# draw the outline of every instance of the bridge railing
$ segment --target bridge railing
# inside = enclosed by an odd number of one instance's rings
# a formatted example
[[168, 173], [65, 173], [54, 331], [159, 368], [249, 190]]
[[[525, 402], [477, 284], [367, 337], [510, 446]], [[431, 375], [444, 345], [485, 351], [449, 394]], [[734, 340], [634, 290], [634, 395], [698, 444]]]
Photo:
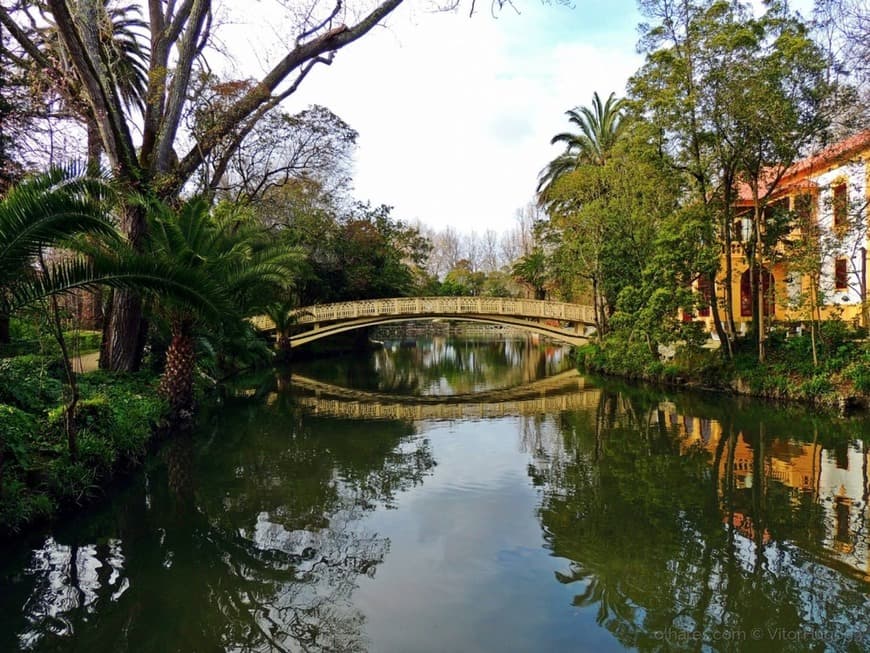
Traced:
[[589, 306], [554, 301], [488, 297], [412, 297], [353, 301], [303, 307], [295, 311], [297, 323], [302, 324], [337, 321], [368, 317], [403, 315], [457, 315], [468, 314], [516, 316], [558, 320], [577, 323], [594, 324], [594, 310]]

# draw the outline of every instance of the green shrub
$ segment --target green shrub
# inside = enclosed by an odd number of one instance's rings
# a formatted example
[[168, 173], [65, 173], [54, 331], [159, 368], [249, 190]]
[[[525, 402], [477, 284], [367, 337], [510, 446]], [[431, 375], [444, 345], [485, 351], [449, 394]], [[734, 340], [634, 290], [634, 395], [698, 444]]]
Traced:
[[829, 377], [825, 375], [817, 375], [801, 383], [798, 391], [800, 396], [806, 399], [813, 399], [817, 400], [833, 390], [833, 385]]
[[125, 463], [141, 459], [154, 430], [167, 413], [167, 405], [156, 395], [155, 378], [147, 375], [119, 375], [99, 372], [78, 377], [81, 400], [77, 404], [78, 458], [72, 461], [69, 455], [64, 432], [61, 384], [52, 374], [51, 362], [39, 357], [21, 357], [0, 362], [0, 389], [13, 400], [0, 405], [0, 459], [3, 465], [0, 477], [0, 531], [13, 534], [31, 522], [55, 513], [59, 505], [80, 502], [95, 493], [100, 485]]
[[28, 442], [37, 429], [36, 422], [33, 416], [13, 406], [0, 404], [0, 458], [4, 467], [11, 464], [22, 466], [26, 465]]
[[[110, 439], [114, 426], [114, 414], [106, 397], [101, 395], [79, 400], [76, 409], [76, 419], [77, 427], [81, 430], [87, 430], [97, 435]], [[59, 406], [49, 411], [48, 420], [49, 429], [53, 431], [63, 429], [63, 416], [65, 412], [65, 406]]]
[[673, 359], [674, 364], [680, 368], [680, 376], [708, 387], [722, 387], [730, 375], [720, 351], [686, 345], [678, 348]]
[[44, 468], [44, 484], [50, 495], [65, 503], [71, 502], [78, 503], [92, 494], [97, 488], [98, 474], [100, 470], [92, 466], [89, 461], [82, 459], [73, 462], [67, 457], [58, 457], [49, 461]]
[[856, 336], [854, 330], [845, 322], [840, 319], [831, 319], [821, 323], [819, 328], [820, 334], [820, 338], [823, 344], [826, 355], [830, 356], [846, 343], [853, 340]]
[[844, 377], [852, 381], [856, 390], [863, 394], [870, 394], [870, 348], [865, 347], [847, 367], [844, 371]]
[[56, 361], [40, 356], [28, 355], [9, 359], [0, 359], [0, 403], [10, 404], [31, 412], [40, 412], [60, 401], [62, 396], [62, 385], [58, 377], [59, 368]]
[[668, 382], [672, 382], [683, 376], [683, 369], [678, 364], [671, 362], [662, 366], [661, 377], [664, 380]]
[[22, 479], [19, 475], [3, 474], [0, 478], [0, 533], [9, 532], [14, 533], [19, 531], [26, 525], [48, 517], [56, 511], [56, 504], [49, 495], [42, 493], [35, 493]]

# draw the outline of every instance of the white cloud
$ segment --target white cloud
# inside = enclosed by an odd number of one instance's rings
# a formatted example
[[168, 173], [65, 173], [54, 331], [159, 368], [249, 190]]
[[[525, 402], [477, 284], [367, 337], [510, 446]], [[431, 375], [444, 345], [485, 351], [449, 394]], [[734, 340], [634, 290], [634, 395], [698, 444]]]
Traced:
[[404, 5], [389, 19], [387, 28], [380, 28], [339, 53], [331, 66], [317, 69], [294, 96], [291, 109], [314, 103], [327, 105], [361, 133], [355, 176], [356, 195], [363, 199], [394, 205], [397, 217], [440, 227], [450, 224], [463, 231], [511, 228], [514, 212], [533, 197], [538, 172], [558, 151], [549, 145], [550, 136], [568, 127], [563, 111], [590, 101], [593, 91], [622, 93], [627, 78], [642, 61], [634, 51], [634, 31], [595, 33], [595, 10], [581, 6], [574, 10], [530, 3], [521, 16], [505, 10], [496, 20], [484, 11], [470, 19], [464, 14], [424, 13]]

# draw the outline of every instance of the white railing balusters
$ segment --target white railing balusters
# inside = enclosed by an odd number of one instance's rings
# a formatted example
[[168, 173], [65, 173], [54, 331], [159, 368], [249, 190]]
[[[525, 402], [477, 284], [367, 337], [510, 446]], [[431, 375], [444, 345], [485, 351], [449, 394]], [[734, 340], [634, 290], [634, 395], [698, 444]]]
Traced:
[[[510, 316], [520, 318], [539, 318], [594, 325], [594, 310], [591, 306], [543, 300], [485, 297], [418, 297], [414, 298], [393, 298], [332, 303], [299, 308], [294, 311], [297, 324], [320, 324], [368, 317], [387, 316], [442, 315], [446, 317], [465, 314]], [[250, 319], [257, 329], [267, 330], [275, 327], [267, 316], [258, 316]]]

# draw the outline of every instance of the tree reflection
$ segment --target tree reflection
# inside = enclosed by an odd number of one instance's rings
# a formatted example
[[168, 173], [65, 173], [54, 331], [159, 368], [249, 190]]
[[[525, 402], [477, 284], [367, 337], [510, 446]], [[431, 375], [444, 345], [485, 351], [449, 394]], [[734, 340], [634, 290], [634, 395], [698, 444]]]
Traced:
[[[693, 632], [717, 650], [761, 649], [802, 650], [819, 646], [820, 641], [774, 642], [772, 632], [812, 635], [828, 628], [826, 644], [831, 650], [860, 650], [870, 646], [867, 560], [848, 574], [825, 546], [826, 510], [812, 489], [799, 486], [811, 471], [817, 444], [783, 439], [781, 426], [721, 414], [715, 422], [640, 396], [604, 392], [597, 410], [562, 415], [557, 439], [551, 437], [535, 456], [530, 472], [534, 483], [545, 490], [539, 517], [552, 554], [566, 560], [566, 568], [556, 573], [558, 583], [577, 586], [573, 605], [595, 610], [597, 621], [625, 645], [646, 650], [698, 648]], [[749, 636], [753, 629], [762, 629], [762, 640], [725, 641], [718, 639], [724, 631]], [[851, 520], [852, 538], [866, 539], [866, 517]], [[798, 431], [793, 422], [786, 434]]]
[[410, 395], [441, 395], [458, 394], [522, 385], [570, 367], [565, 347], [541, 344], [529, 338], [473, 340], [460, 338], [435, 337], [416, 341], [413, 346], [407, 346], [400, 340], [390, 340], [369, 356], [351, 359], [336, 365], [335, 361], [311, 361], [300, 372], [318, 379], [345, 387], [368, 391]]
[[13, 594], [25, 598], [24, 610], [2, 629], [19, 633], [17, 642], [5, 648], [140, 651], [199, 650], [268, 651], [365, 651], [364, 615], [351, 599], [360, 579], [373, 576], [389, 551], [390, 541], [360, 526], [360, 516], [378, 507], [390, 507], [399, 493], [420, 482], [435, 464], [426, 440], [410, 439], [414, 432], [411, 424], [392, 422], [348, 425], [336, 420], [301, 419], [288, 405], [242, 405], [223, 410], [205, 439], [178, 438], [167, 446], [141, 482], [94, 517], [44, 541], [33, 557], [26, 574], [12, 580]]

